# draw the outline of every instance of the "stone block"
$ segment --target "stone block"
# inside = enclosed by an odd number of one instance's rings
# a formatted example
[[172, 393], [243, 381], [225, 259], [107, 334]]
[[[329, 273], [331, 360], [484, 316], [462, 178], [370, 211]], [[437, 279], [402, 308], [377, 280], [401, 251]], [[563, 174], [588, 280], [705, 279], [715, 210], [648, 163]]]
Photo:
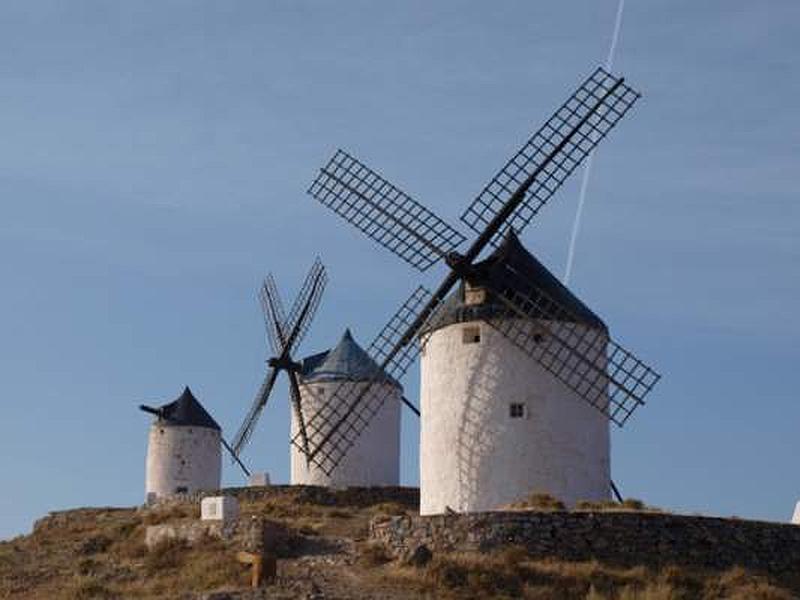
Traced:
[[248, 483], [248, 487], [265, 487], [270, 485], [270, 478], [268, 472], [261, 472], [259, 473], [253, 473], [249, 476]]
[[221, 522], [201, 522], [193, 521], [147, 526], [145, 534], [145, 545], [151, 550], [160, 544], [172, 540], [179, 540], [189, 545], [193, 545], [209, 537], [224, 537], [225, 532]]
[[201, 520], [206, 521], [221, 521], [225, 522], [237, 519], [239, 515], [239, 504], [237, 499], [232, 496], [215, 496], [203, 498], [201, 502]]

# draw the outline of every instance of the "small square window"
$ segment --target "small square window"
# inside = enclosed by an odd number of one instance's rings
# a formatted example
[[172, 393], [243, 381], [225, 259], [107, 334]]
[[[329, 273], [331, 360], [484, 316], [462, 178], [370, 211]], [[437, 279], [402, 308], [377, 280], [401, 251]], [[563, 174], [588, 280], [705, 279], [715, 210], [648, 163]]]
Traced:
[[525, 418], [525, 405], [521, 403], [511, 403], [509, 409], [509, 414], [511, 418]]
[[480, 343], [480, 328], [476, 326], [477, 327], [467, 327], [463, 328], [463, 344], [469, 344]]

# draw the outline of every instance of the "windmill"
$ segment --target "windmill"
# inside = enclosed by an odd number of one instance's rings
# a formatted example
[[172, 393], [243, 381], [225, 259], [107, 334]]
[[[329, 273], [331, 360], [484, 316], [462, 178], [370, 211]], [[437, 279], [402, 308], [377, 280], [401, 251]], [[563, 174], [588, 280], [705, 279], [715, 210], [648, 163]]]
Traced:
[[[605, 328], [577, 326], [582, 320], [575, 310], [507, 264], [500, 263], [493, 272], [497, 277], [484, 277], [476, 262], [483, 251], [501, 248], [505, 238], [524, 229], [583, 160], [631, 108], [640, 96], [623, 81], [598, 67], [488, 183], [460, 217], [476, 236], [463, 252], [457, 251], [467, 237], [348, 153], [339, 149], [322, 169], [308, 191], [316, 199], [421, 272], [440, 260], [450, 269], [441, 284], [432, 293], [420, 285], [387, 324], [378, 343], [371, 348], [373, 358], [389, 376], [399, 380], [419, 354], [448, 294], [459, 283], [484, 295], [506, 314], [489, 318], [487, 322], [562, 385], [621, 428], [661, 376], [609, 337]], [[381, 398], [344, 383], [333, 393], [342, 400], [332, 403], [307, 423], [307, 430], [316, 442], [306, 458], [325, 472], [333, 470], [344, 457], [380, 407]], [[291, 441], [300, 448], [308, 438], [297, 435]]]
[[141, 410], [155, 417], [151, 425], [148, 438], [145, 487], [148, 501], [181, 493], [192, 493], [198, 491], [219, 489], [221, 473], [220, 445], [225, 448], [248, 477], [249, 472], [223, 437], [221, 428], [187, 386], [179, 397], [173, 401], [158, 407], [139, 405]]
[[299, 444], [306, 456], [310, 456], [300, 391], [297, 376], [302, 366], [291, 357], [306, 335], [318, 307], [327, 282], [327, 273], [318, 257], [310, 269], [290, 311], [287, 316], [272, 273], [267, 275], [259, 292], [259, 298], [265, 318], [267, 336], [273, 356], [267, 360], [268, 368], [263, 382], [258, 391], [251, 407], [233, 441], [233, 454], [238, 457], [253, 434], [257, 421], [267, 403], [280, 372], [285, 371], [288, 377], [291, 402], [298, 426]]

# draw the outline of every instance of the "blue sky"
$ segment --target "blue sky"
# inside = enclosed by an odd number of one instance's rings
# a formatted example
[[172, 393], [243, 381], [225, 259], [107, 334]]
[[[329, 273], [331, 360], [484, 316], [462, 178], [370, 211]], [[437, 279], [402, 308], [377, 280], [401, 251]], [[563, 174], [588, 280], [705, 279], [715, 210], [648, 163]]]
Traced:
[[[142, 502], [147, 418], [136, 406], [172, 400], [187, 383], [232, 437], [261, 379], [267, 348], [255, 288], [269, 269], [290, 298], [316, 254], [322, 254], [332, 281], [303, 352], [312, 353], [333, 344], [347, 325], [364, 345], [417, 283], [436, 283], [441, 266], [422, 276], [335, 218], [303, 192], [336, 146], [346, 148], [452, 223], [490, 177], [584, 76], [605, 60], [617, 2], [298, 2], [27, 2], [0, 6], [0, 396], [0, 538], [21, 533], [48, 510], [87, 505], [130, 505]], [[798, 189], [800, 6], [796, 1], [627, 1], [615, 68], [645, 96], [605, 142], [596, 158], [572, 281], [573, 290], [610, 324], [614, 336], [665, 374], [647, 406], [613, 437], [613, 473], [624, 493], [673, 510], [786, 521], [800, 493], [795, 461], [800, 452], [800, 408], [792, 378], [800, 358], [800, 265]], [[555, 273], [562, 274], [579, 187], [576, 175], [522, 238]], [[288, 469], [286, 383], [282, 381], [245, 456], [249, 464], [285, 482]], [[417, 483], [417, 423], [404, 415], [402, 480]], [[409, 397], [418, 397], [416, 370], [405, 381]], [[239, 473], [225, 461], [225, 482], [240, 484]]]

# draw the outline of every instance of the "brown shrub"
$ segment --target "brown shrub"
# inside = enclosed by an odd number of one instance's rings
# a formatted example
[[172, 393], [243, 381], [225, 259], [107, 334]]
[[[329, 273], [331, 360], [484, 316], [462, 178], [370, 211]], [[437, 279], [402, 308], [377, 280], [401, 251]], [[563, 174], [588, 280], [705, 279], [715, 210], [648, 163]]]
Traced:
[[459, 598], [497, 597], [542, 600], [554, 598], [569, 600], [715, 600], [722, 598], [738, 600], [788, 600], [796, 597], [786, 590], [775, 586], [763, 577], [736, 570], [723, 574], [686, 569], [672, 566], [654, 570], [639, 566], [631, 568], [614, 567], [594, 561], [576, 562], [532, 560], [523, 547], [516, 546], [489, 553], [438, 553], [425, 569], [413, 570], [399, 566], [385, 571], [386, 576], [421, 586], [420, 590], [439, 596]]
[[77, 552], [82, 555], [91, 555], [105, 552], [111, 545], [112, 541], [106, 535], [100, 534], [91, 536], [81, 542], [77, 548]]
[[648, 506], [642, 501], [637, 499], [625, 499], [622, 503], [610, 500], [600, 501], [581, 500], [576, 503], [575, 509], [581, 511], [593, 511], [597, 512], [608, 511], [633, 511], [662, 512], [661, 509]]
[[377, 516], [403, 516], [409, 513], [407, 507], [395, 502], [381, 502], [370, 507], [370, 512], [374, 513]]
[[200, 508], [198, 504], [193, 503], [191, 504], [179, 504], [153, 507], [146, 509], [141, 521], [146, 525], [156, 525], [171, 521], [183, 519], [199, 519], [200, 515]]
[[384, 545], [377, 542], [365, 542], [357, 545], [357, 560], [360, 565], [368, 567], [375, 567], [383, 565], [391, 561], [392, 559]]
[[449, 555], [435, 556], [425, 571], [425, 578], [436, 588], [449, 588], [463, 591], [467, 590], [476, 597], [485, 596], [501, 596], [520, 597], [523, 589], [523, 579], [520, 575], [518, 565], [507, 565], [493, 557], [485, 557], [474, 555], [455, 554]]
[[192, 550], [187, 556], [176, 582], [176, 589], [189, 589], [198, 591], [214, 589], [224, 586], [240, 586], [246, 583], [247, 567], [236, 560], [234, 551], [228, 549], [219, 539]]
[[110, 590], [98, 580], [92, 577], [83, 577], [74, 583], [70, 590], [66, 590], [67, 596], [76, 600], [94, 600], [110, 598], [114, 597]]
[[168, 570], [172, 570], [182, 565], [183, 560], [187, 553], [188, 547], [183, 540], [173, 539], [165, 539], [149, 549], [145, 557], [144, 565], [147, 572], [151, 575]]
[[784, 589], [778, 588], [771, 584], [767, 578], [749, 573], [740, 567], [735, 567], [718, 576], [706, 589], [706, 598], [726, 598], [726, 600], [790, 600], [797, 597]]
[[509, 504], [508, 508], [519, 510], [532, 510], [555, 511], [565, 510], [566, 506], [562, 501], [549, 494], [536, 492], [531, 494], [522, 500]]

